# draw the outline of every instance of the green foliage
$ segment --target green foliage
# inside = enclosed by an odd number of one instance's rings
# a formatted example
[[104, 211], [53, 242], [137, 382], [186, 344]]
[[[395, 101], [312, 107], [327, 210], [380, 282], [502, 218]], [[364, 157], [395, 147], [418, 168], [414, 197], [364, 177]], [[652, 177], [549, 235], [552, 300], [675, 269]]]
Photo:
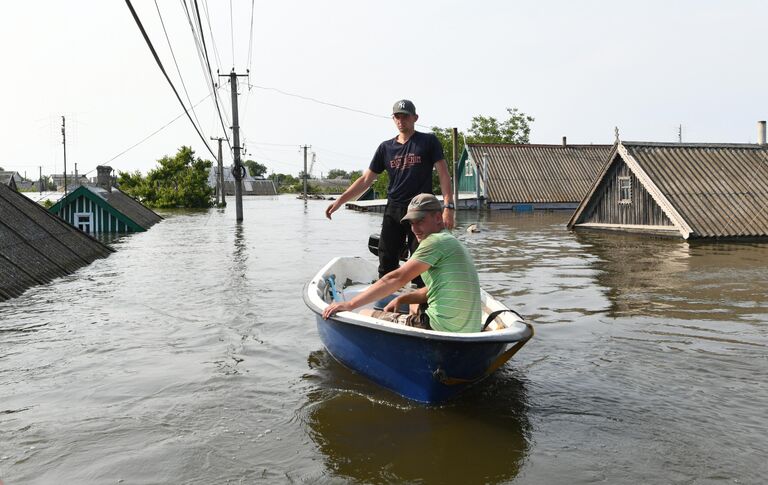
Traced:
[[178, 207], [195, 208], [210, 207], [213, 190], [208, 184], [208, 175], [212, 162], [194, 157], [194, 152], [190, 147], [182, 146], [173, 158], [166, 156], [158, 161], [159, 166], [149, 171], [146, 178], [141, 177], [140, 172], [119, 172], [118, 183], [120, 189], [141, 201], [148, 206], [158, 208], [173, 208]]
[[246, 160], [241, 163], [247, 168], [250, 175], [254, 177], [262, 177], [266, 174], [268, 170], [266, 166], [258, 162], [251, 160]]
[[339, 169], [331, 169], [326, 176], [327, 179], [332, 179], [339, 178], [346, 179], [350, 177], [349, 173], [343, 170]]
[[51, 200], [47, 199], [45, 199], [42, 203], [42, 204], [46, 209], [50, 209], [54, 204]]
[[[449, 172], [453, 176], [453, 165], [459, 158], [463, 152], [466, 143], [524, 144], [529, 143], [530, 125], [535, 118], [521, 112], [516, 108], [506, 108], [509, 119], [499, 122], [496, 118], [479, 115], [472, 118], [471, 126], [466, 134], [459, 129], [458, 134], [458, 148], [457, 153], [453, 155], [452, 128], [433, 127], [432, 132], [437, 136], [442, 146], [448, 164]], [[437, 194], [441, 193], [438, 174], [433, 171], [433, 191]]]
[[289, 193], [301, 191], [303, 190], [303, 187], [295, 188], [301, 185], [301, 180], [289, 174], [273, 173], [268, 178], [274, 182], [276, 186], [279, 193]]
[[375, 193], [374, 198], [387, 198], [387, 189], [389, 184], [389, 180], [387, 171], [385, 170], [378, 176], [372, 187]]
[[361, 170], [357, 170], [349, 173], [350, 182], [352, 183], [362, 176], [363, 171]]
[[534, 118], [521, 112], [516, 108], [507, 108], [507, 112], [510, 116], [507, 120], [500, 122], [494, 117], [474, 116], [467, 137], [468, 143], [492, 143], [525, 144], [529, 142], [530, 128], [530, 123], [534, 121]]

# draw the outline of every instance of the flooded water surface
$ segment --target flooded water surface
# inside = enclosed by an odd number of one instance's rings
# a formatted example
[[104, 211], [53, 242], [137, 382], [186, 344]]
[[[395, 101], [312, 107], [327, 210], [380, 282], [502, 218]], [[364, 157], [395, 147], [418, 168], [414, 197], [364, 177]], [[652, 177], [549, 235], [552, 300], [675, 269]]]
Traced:
[[[335, 362], [320, 343], [313, 314], [302, 304], [301, 288], [321, 266], [337, 254], [375, 258], [367, 250], [368, 235], [379, 231], [380, 215], [340, 211], [326, 221], [323, 202], [282, 197], [245, 199], [243, 224], [234, 224], [234, 202], [225, 210], [162, 213], [166, 219], [146, 232], [111, 241], [117, 252], [53, 283], [28, 290], [22, 297], [0, 304], [0, 478], [6, 485], [64, 483], [438, 483], [763, 483], [768, 473], [768, 296], [768, 243], [705, 244], [598, 233], [571, 233], [564, 228], [569, 213], [458, 212], [458, 234], [474, 256], [484, 288], [533, 322], [537, 335], [497, 373], [452, 402], [436, 408], [413, 403], [375, 385]], [[477, 222], [480, 233], [462, 231]]]

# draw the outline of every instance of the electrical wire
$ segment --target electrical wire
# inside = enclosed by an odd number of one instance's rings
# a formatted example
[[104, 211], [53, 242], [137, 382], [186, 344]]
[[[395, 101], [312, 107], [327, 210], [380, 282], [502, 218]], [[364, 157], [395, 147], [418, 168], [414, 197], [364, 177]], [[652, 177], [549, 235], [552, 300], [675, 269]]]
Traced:
[[[125, 149], [102, 164], [109, 163], [118, 158], [129, 151], [143, 143], [158, 133], [166, 128], [181, 117], [184, 115], [181, 112], [180, 114], [136, 143]], [[200, 104], [211, 96], [210, 92], [203, 98], [194, 105], [195, 106]], [[92, 169], [91, 171], [85, 173], [84, 176], [94, 171], [96, 169]]]
[[128, 7], [134, 19], [158, 66], [168, 82], [190, 121], [198, 134], [204, 145], [209, 151], [214, 158], [216, 158], [216, 156], [198, 127], [195, 123], [188, 111], [176, 88], [167, 73], [139, 18], [130, 0], [125, 0]]
[[208, 10], [207, 0], [203, 0], [203, 6], [205, 11], [207, 23], [209, 30], [211, 40], [211, 44], [213, 49], [216, 61], [217, 72], [219, 72], [221, 68], [221, 62], [217, 47], [215, 41], [212, 30], [210, 19], [209, 8]]
[[[199, 31], [201, 35], [200, 38], [204, 51], [207, 68], [207, 74], [210, 76], [211, 84], [215, 86], [212, 75], [205, 39], [203, 32], [201, 18], [197, 0], [194, 0], [194, 10], [198, 21]], [[215, 89], [212, 89], [214, 96], [217, 114], [220, 120], [223, 132], [230, 150], [232, 150], [232, 146], [230, 142], [226, 127], [219, 106], [219, 100]]]
[[[185, 0], [181, 0], [182, 5], [191, 31], [201, 68], [203, 72], [203, 76], [210, 92], [217, 92], [216, 86], [211, 76], [209, 64], [206, 61], [204, 57], [203, 48], [200, 39], [202, 33], [198, 32], [196, 24], [193, 20], [192, 16]], [[226, 129], [224, 133], [231, 150], [231, 145], [229, 142]]]
[[[184, 91], [188, 102], [191, 107], [192, 103], [187, 89], [176, 58], [167, 32], [157, 0], [154, 1], [160, 20], [168, 45], [172, 57], [178, 74]], [[198, 126], [202, 126], [193, 108], [191, 108], [193, 115]]]
[[235, 65], [234, 44], [234, 34], [233, 19], [233, 15], [232, 0], [230, 0], [230, 32], [231, 36], [232, 54], [232, 62], [233, 70]]
[[248, 86], [259, 89], [274, 91], [287, 96], [294, 97], [324, 105], [333, 107], [353, 112], [359, 113], [378, 118], [390, 119], [391, 117], [344, 106], [333, 103], [327, 102], [310, 97], [298, 94], [287, 92], [277, 88], [257, 85], [248, 83]]
[[253, 24], [254, 14], [255, 0], [252, 0], [252, 5], [250, 23], [249, 45], [248, 54], [247, 68], [246, 69], [248, 73], [251, 67], [252, 59], [253, 32]]

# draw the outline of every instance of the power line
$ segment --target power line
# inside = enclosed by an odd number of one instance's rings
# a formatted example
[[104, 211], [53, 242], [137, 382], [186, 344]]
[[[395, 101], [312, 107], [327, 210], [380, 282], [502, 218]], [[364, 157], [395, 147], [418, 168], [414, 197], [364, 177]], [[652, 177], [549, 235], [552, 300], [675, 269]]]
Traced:
[[230, 0], [230, 32], [231, 36], [232, 56], [232, 67], [234, 71], [235, 62], [234, 47], [234, 34], [233, 19], [233, 15], [232, 0]]
[[162, 72], [188, 117], [193, 126], [206, 147], [214, 158], [216, 157], [197, 125], [196, 125], [179, 94], [172, 82], [163, 66], [161, 61], [150, 40], [139, 18], [132, 5], [130, 0], [126, 0], [126, 3], [152, 54], [161, 71]]
[[[193, 105], [191, 100], [178, 64], [167, 32], [157, 0], [155, 0], [155, 4], [166, 39], [178, 74], [184, 91], [187, 99], [190, 105]], [[196, 121], [199, 127], [201, 124], [193, 108], [192, 107], [192, 112]]]
[[210, 38], [211, 36], [211, 41], [216, 61], [217, 72], [221, 69], [221, 62], [220, 58], [213, 34], [211, 26], [209, 10], [207, 4], [207, 0], [203, 0], [203, 4], [206, 16], [207, 24], [209, 28]]
[[[111, 162], [134, 148], [138, 146], [164, 129], [183, 116], [183, 112], [159, 128], [136, 143], [127, 148], [103, 163], [106, 164]], [[210, 92], [193, 106], [195, 107], [207, 99], [211, 96]], [[83, 174], [86, 175], [94, 171], [96, 169], [93, 169]]]
[[[190, 28], [198, 57], [205, 81], [210, 93], [217, 92], [215, 83], [214, 83], [210, 74], [210, 67], [205, 59], [203, 49], [200, 38], [202, 35], [202, 31], [198, 32], [196, 24], [193, 20], [192, 16], [185, 0], [181, 0], [182, 5]], [[225, 137], [227, 136], [225, 129]], [[228, 140], [228, 145], [231, 147]]]
[[253, 32], [253, 26], [254, 12], [255, 0], [252, 0], [252, 5], [250, 23], [249, 47], [248, 52], [248, 56], [247, 67], [246, 69], [249, 73], [251, 67], [252, 59]]
[[298, 94], [287, 92], [277, 88], [257, 85], [248, 83], [248, 86], [264, 90], [271, 90], [287, 96], [294, 97], [302, 99], [320, 104], [367, 115], [378, 118], [389, 119], [392, 117], [373, 113], [328, 102], [323, 101], [318, 99]]
[[[215, 86], [213, 79], [203, 31], [202, 26], [200, 13], [197, 0], [194, 0], [194, 8], [198, 23], [200, 34], [200, 38], [204, 51], [207, 68], [207, 73], [210, 77], [212, 86]], [[218, 96], [215, 89], [212, 88], [214, 95], [216, 110], [221, 123], [222, 128], [230, 150], [232, 150], [232, 145], [231, 145], [219, 106]]]

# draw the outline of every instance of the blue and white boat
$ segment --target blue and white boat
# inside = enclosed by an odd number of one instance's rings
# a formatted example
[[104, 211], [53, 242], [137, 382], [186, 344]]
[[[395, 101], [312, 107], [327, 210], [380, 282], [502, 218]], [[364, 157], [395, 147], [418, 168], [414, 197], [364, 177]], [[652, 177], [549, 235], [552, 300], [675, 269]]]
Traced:
[[332, 300], [349, 300], [372, 284], [377, 278], [377, 267], [373, 262], [357, 257], [337, 257], [324, 266], [304, 287], [303, 298], [308, 307], [316, 314], [318, 332], [325, 347], [334, 358], [352, 370], [405, 397], [420, 402], [434, 404], [449, 400], [470, 386], [486, 378], [513, 356], [534, 334], [533, 327], [520, 316], [482, 290], [484, 331], [472, 333], [455, 333], [420, 329], [384, 321], [354, 312], [339, 312], [328, 320], [322, 319], [322, 313]]

